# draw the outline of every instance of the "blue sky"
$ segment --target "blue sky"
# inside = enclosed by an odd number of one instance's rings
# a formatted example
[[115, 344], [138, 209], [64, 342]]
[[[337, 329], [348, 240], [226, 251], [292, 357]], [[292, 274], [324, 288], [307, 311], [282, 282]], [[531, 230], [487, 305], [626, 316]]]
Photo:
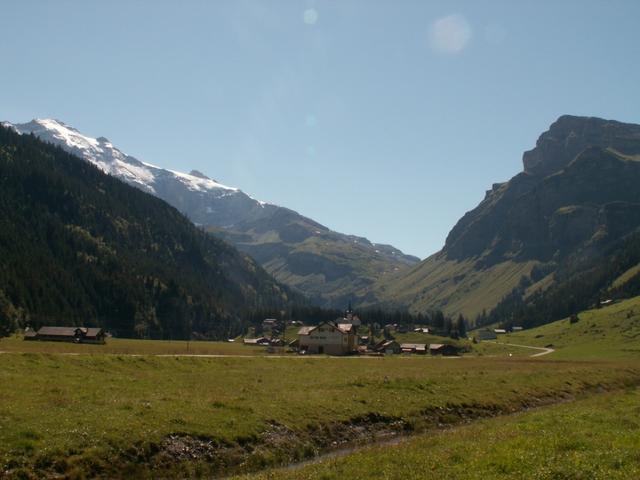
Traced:
[[336, 230], [368, 237], [372, 241], [391, 244], [422, 258], [440, 249], [453, 224], [483, 198], [485, 189], [520, 172], [522, 151], [532, 148], [537, 138], [558, 116], [566, 113], [640, 122], [640, 43], [636, 29], [640, 18], [640, 1], [349, 1], [111, 1], [107, 2], [23, 0], [0, 4], [0, 119], [22, 123], [36, 117], [56, 117], [93, 136], [105, 136], [126, 152], [148, 162], [183, 171], [198, 169], [223, 183], [241, 188], [254, 197], [292, 208]]

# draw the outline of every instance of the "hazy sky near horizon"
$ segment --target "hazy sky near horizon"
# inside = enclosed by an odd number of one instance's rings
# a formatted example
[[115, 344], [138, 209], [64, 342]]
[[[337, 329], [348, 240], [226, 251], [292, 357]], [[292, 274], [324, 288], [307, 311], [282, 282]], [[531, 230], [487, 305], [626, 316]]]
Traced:
[[640, 2], [632, 0], [582, 1], [310, 1], [107, 1], [0, 1], [0, 119], [18, 123], [41, 117], [55, 117], [92, 136], [104, 136], [128, 154], [157, 165], [185, 172], [195, 168], [223, 183], [238, 187], [259, 199], [289, 207], [337, 231], [369, 237], [371, 241], [390, 244], [423, 258], [441, 248], [450, 229], [465, 212], [476, 206], [492, 183], [506, 180], [521, 170], [521, 156], [559, 115], [569, 113], [640, 123], [640, 43], [637, 26], [640, 21]]

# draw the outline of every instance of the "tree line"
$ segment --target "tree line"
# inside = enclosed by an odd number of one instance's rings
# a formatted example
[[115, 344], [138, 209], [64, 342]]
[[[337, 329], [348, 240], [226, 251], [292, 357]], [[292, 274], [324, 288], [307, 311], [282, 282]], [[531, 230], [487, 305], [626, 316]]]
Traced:
[[[523, 278], [518, 286], [508, 295], [488, 314], [484, 312], [475, 320], [478, 326], [496, 323], [505, 328], [517, 325], [529, 328], [572, 316], [583, 310], [598, 307], [603, 300], [627, 298], [640, 295], [640, 272], [634, 275], [625, 282], [613, 287], [614, 280], [640, 263], [640, 232], [635, 232], [611, 246], [600, 255], [583, 258], [570, 258], [564, 264], [551, 269], [543, 267], [538, 271], [533, 272], [531, 278]], [[548, 289], [538, 291], [525, 298], [525, 292], [530, 285], [544, 276], [550, 271], [554, 271], [555, 281]]]

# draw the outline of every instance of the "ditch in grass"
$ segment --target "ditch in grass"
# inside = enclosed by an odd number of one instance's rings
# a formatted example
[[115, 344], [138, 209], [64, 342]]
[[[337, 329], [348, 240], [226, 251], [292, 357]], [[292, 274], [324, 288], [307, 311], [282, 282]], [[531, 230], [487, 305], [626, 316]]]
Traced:
[[620, 388], [640, 382], [640, 365], [632, 362], [561, 362], [520, 359], [476, 358], [457, 360], [388, 357], [361, 362], [344, 359], [305, 358], [294, 361], [284, 358], [212, 358], [99, 355], [73, 356], [33, 354], [0, 355], [0, 467], [5, 476], [38, 478], [49, 475], [98, 477], [209, 476], [248, 472], [307, 459], [320, 453], [355, 444], [364, 444], [385, 437], [434, 429], [565, 400], [590, 392]]

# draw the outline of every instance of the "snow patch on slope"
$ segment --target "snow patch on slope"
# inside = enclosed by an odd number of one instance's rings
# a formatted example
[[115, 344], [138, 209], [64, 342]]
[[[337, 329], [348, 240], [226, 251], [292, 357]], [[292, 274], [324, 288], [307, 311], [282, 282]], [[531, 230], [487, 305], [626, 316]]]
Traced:
[[217, 182], [208, 178], [202, 178], [202, 177], [171, 170], [167, 170], [174, 175], [189, 189], [195, 191], [205, 191], [215, 189], [221, 189], [233, 192], [238, 192], [239, 188], [230, 187]]
[[[90, 162], [104, 172], [121, 179], [151, 193], [156, 193], [155, 184], [161, 179], [165, 180], [169, 177], [179, 182], [191, 191], [205, 193], [213, 193], [217, 197], [225, 196], [241, 192], [238, 188], [230, 187], [215, 181], [198, 172], [194, 175], [166, 169], [139, 160], [122, 152], [104, 137], [94, 138], [84, 135], [76, 129], [58, 120], [52, 119], [36, 119], [24, 124], [13, 124], [6, 122], [2, 123], [12, 128], [20, 134], [32, 134], [45, 141], [58, 145]], [[262, 207], [267, 203], [256, 200]]]

